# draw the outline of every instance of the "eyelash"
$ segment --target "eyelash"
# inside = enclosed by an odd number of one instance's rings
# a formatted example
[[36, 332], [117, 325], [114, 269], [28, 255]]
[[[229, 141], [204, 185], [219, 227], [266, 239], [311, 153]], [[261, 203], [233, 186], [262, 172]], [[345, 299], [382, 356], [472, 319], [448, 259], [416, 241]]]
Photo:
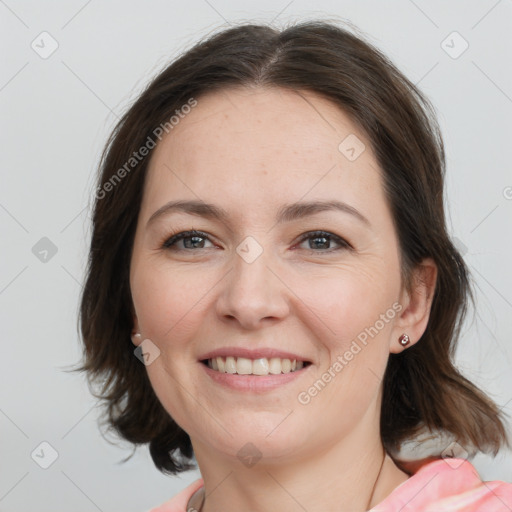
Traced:
[[[347, 241], [332, 233], [320, 230], [304, 233], [299, 240], [299, 244], [309, 239], [321, 238], [325, 238], [328, 240], [332, 240], [341, 246], [337, 249], [321, 250], [317, 251], [313, 249], [305, 249], [314, 252], [329, 253], [340, 250], [353, 250], [353, 248]], [[167, 237], [161, 245], [162, 249], [177, 251], [183, 251], [194, 250], [192, 249], [176, 249], [175, 244], [181, 240], [196, 237], [205, 239], [211, 241], [207, 234], [203, 232], [195, 230], [190, 230], [177, 233], [168, 238]]]

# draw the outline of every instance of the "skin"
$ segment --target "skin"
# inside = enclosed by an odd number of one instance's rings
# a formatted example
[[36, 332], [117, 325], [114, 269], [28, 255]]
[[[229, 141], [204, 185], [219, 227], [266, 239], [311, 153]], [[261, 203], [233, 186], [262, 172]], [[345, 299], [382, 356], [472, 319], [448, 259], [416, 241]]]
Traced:
[[[403, 350], [397, 338], [407, 332], [413, 345], [426, 329], [437, 272], [434, 262], [427, 258], [415, 271], [414, 287], [408, 291], [401, 282], [398, 242], [382, 183], [381, 171], [367, 138], [344, 113], [329, 101], [310, 92], [296, 92], [280, 89], [237, 87], [199, 97], [197, 106], [161, 141], [152, 154], [137, 226], [130, 271], [130, 283], [135, 311], [134, 329], [160, 349], [160, 355], [146, 367], [152, 386], [165, 409], [190, 436], [205, 486], [206, 498], [203, 510], [299, 511], [332, 510], [363, 510], [380, 502], [407, 477], [387, 455], [384, 461], [379, 430], [382, 379], [390, 353]], [[275, 347], [300, 354], [313, 363], [306, 373], [287, 384], [266, 394], [230, 390], [213, 382], [198, 359], [205, 352], [228, 345], [248, 347]], [[396, 302], [402, 308], [307, 405], [298, 402], [299, 393], [308, 389], [350, 346], [360, 333], [374, 324]], [[369, 220], [370, 228], [351, 214], [329, 210], [278, 225], [275, 219], [278, 209], [285, 204], [314, 200], [338, 200], [350, 204]], [[170, 200], [202, 200], [228, 210], [227, 223], [176, 211], [147, 224], [152, 214]], [[357, 159], [351, 162], [337, 148], [349, 134], [355, 134], [367, 147]], [[182, 240], [166, 250], [161, 244], [174, 233], [194, 229], [205, 232], [210, 239], [200, 238], [197, 246]], [[248, 235], [255, 239], [264, 252], [249, 264], [235, 250]], [[263, 456], [252, 468], [243, 465], [236, 453], [250, 441]], [[301, 234], [322, 229], [347, 241], [354, 249], [313, 237], [300, 241]]]

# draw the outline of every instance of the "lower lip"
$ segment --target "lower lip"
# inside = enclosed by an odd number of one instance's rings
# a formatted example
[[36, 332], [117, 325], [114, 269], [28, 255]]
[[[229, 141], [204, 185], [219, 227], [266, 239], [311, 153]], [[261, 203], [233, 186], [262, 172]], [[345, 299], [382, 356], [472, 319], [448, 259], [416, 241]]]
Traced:
[[206, 364], [199, 362], [208, 376], [216, 382], [229, 388], [241, 391], [252, 392], [265, 392], [273, 390], [298, 378], [306, 372], [307, 372], [311, 365], [306, 366], [299, 370], [287, 373], [277, 374], [271, 374], [264, 376], [232, 374], [219, 372], [210, 368]]

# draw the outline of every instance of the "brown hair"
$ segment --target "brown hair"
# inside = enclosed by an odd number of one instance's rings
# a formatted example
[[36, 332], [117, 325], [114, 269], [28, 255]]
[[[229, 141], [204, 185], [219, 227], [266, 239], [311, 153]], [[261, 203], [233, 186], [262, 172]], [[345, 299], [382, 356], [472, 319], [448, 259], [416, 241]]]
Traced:
[[[92, 220], [93, 226], [86, 280], [81, 299], [80, 327], [84, 345], [84, 365], [74, 371], [86, 371], [89, 383], [101, 381], [102, 389], [94, 395], [103, 401], [108, 424], [120, 436], [135, 445], [148, 443], [153, 461], [160, 471], [174, 474], [194, 467], [192, 446], [188, 434], [177, 425], [162, 406], [152, 388], [144, 365], [135, 357], [131, 337], [133, 310], [129, 282], [129, 265], [148, 163], [147, 156], [127, 171], [126, 162], [191, 98], [233, 86], [265, 86], [315, 92], [339, 106], [363, 131], [369, 139], [383, 173], [385, 188], [399, 240], [403, 283], [409, 288], [412, 269], [425, 257], [433, 258], [438, 267], [437, 282], [427, 329], [418, 343], [399, 354], [390, 355], [384, 379], [380, 434], [385, 447], [392, 452], [425, 425], [432, 430], [443, 429], [453, 434], [461, 445], [471, 444], [480, 450], [497, 452], [508, 440], [497, 405], [458, 372], [452, 360], [469, 299], [473, 300], [466, 264], [446, 233], [443, 198], [445, 163], [443, 143], [431, 104], [406, 77], [378, 50], [348, 30], [324, 21], [307, 21], [279, 31], [266, 25], [245, 24], [219, 32], [201, 41], [165, 68], [149, 85], [119, 121], [104, 150]], [[124, 168], [123, 180], [115, 183], [111, 179]]]

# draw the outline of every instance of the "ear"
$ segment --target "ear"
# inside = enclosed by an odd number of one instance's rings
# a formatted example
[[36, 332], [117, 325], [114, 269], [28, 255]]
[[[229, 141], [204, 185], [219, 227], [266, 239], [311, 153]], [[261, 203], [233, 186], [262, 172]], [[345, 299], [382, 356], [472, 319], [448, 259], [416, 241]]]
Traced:
[[414, 268], [411, 278], [411, 289], [407, 290], [403, 286], [399, 302], [402, 306], [402, 310], [397, 318], [390, 341], [390, 353], [398, 353], [407, 348], [400, 345], [398, 339], [401, 334], [406, 333], [410, 339], [410, 346], [418, 341], [426, 330], [430, 314], [431, 307], [436, 285], [437, 275], [437, 266], [432, 258], [426, 258]]

